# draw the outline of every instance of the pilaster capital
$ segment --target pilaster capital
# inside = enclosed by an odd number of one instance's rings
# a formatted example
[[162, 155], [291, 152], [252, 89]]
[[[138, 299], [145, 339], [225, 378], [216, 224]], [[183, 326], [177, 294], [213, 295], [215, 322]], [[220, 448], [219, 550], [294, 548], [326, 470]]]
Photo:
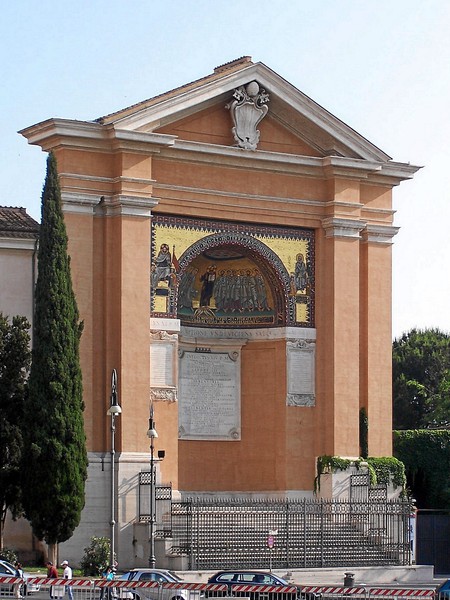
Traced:
[[158, 203], [159, 199], [154, 197], [144, 197], [118, 194], [113, 196], [102, 196], [99, 204], [97, 208], [96, 214], [104, 216], [116, 216], [120, 215], [124, 216], [143, 217], [151, 217], [151, 209], [155, 207]]
[[93, 215], [95, 211], [95, 208], [98, 204], [100, 199], [98, 195], [88, 194], [89, 193], [70, 192], [63, 190], [61, 192], [62, 207], [64, 213], [82, 213], [88, 215]]
[[372, 225], [368, 224], [362, 233], [362, 238], [363, 242], [370, 243], [388, 244], [389, 245], [393, 243], [393, 238], [398, 232], [400, 228], [399, 227], [389, 226]]
[[322, 220], [322, 225], [325, 231], [326, 238], [335, 237], [361, 239], [361, 233], [366, 226], [366, 222], [364, 221], [349, 219], [334, 217], [328, 217]]

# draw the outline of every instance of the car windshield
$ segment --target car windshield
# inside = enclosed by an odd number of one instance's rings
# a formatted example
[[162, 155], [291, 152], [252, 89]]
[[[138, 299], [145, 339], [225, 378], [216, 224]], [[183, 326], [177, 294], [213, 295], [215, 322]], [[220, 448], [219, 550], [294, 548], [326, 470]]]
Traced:
[[287, 582], [268, 573], [254, 572], [225, 572], [211, 578], [221, 582], [234, 583], [239, 582], [278, 585], [287, 585]]
[[1, 561], [0, 564], [0, 573], [7, 574], [11, 574], [15, 575], [15, 568], [9, 563], [5, 561]]
[[158, 572], [156, 571], [144, 571], [136, 570], [134, 571], [130, 571], [121, 576], [120, 579], [131, 581], [156, 581], [161, 583], [168, 582], [181, 582], [182, 580], [177, 574], [171, 571]]

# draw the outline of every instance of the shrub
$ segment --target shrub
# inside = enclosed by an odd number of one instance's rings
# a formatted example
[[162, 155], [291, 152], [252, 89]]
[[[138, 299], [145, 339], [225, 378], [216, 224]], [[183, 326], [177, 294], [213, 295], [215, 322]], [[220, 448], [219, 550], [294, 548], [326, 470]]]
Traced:
[[18, 557], [17, 552], [9, 548], [3, 548], [3, 550], [1, 550], [0, 557], [1, 559], [6, 561], [14, 565], [18, 560]]
[[109, 563], [110, 551], [110, 540], [106, 537], [100, 537], [92, 536], [90, 545], [84, 549], [84, 555], [80, 562], [80, 565], [83, 575], [88, 576], [100, 576], [106, 569]]

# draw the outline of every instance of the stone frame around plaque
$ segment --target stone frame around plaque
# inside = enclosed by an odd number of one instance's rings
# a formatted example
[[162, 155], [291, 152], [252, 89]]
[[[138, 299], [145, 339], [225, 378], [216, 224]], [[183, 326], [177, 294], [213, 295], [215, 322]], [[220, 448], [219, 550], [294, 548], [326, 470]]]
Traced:
[[286, 340], [287, 370], [287, 393], [286, 404], [289, 406], [301, 406], [308, 407], [315, 406], [315, 340], [311, 339]]
[[178, 335], [175, 333], [171, 334], [164, 331], [150, 331], [150, 401], [163, 400], [170, 402], [174, 402], [178, 400]]
[[189, 340], [183, 339], [179, 344], [179, 439], [225, 441], [240, 441], [241, 435], [241, 347], [246, 344], [246, 340], [214, 339]]

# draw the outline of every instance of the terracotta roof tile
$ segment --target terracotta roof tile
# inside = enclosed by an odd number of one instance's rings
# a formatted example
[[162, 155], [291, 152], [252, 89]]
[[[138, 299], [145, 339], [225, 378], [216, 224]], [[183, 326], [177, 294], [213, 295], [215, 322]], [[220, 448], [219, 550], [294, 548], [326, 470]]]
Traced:
[[39, 233], [39, 223], [30, 216], [27, 213], [25, 208], [13, 207], [6, 207], [0, 206], [0, 236], [5, 237], [37, 238]]

